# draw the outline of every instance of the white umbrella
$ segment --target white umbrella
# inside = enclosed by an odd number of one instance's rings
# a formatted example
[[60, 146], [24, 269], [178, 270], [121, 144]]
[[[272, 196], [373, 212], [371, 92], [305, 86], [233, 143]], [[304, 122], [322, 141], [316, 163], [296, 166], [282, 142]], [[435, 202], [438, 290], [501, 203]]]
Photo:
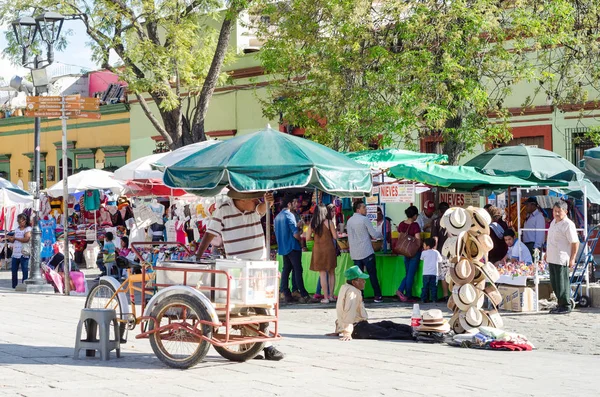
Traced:
[[160, 153], [142, 157], [127, 164], [114, 171], [114, 178], [123, 181], [135, 180], [162, 179], [164, 173], [151, 167], [151, 164], [157, 162], [166, 155], [171, 153]]
[[160, 179], [162, 179], [163, 173], [166, 167], [168, 167], [182, 160], [192, 154], [212, 145], [219, 144], [223, 141], [215, 140], [209, 140], [207, 141], [199, 142], [187, 145], [180, 148], [171, 152], [164, 154], [164, 156], [152, 164], [153, 168], [161, 172]]
[[32, 207], [33, 205], [33, 196], [29, 194], [20, 194], [15, 192], [8, 189], [0, 189], [3, 191], [0, 195], [0, 207], [9, 207], [22, 204], [27, 208]]
[[[67, 178], [68, 186], [68, 193], [73, 194], [86, 191], [87, 190], [110, 190], [116, 194], [122, 194], [126, 187], [123, 183], [113, 178], [113, 173], [96, 169], [92, 169], [90, 170], [86, 170], [70, 176]], [[46, 190], [48, 196], [57, 197], [63, 196], [63, 182], [62, 180], [57, 183]]]

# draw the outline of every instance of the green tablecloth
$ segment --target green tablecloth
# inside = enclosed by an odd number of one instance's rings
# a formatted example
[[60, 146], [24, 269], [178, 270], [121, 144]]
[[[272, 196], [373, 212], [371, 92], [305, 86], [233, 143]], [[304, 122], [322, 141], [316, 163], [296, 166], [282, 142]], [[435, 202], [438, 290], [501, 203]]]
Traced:
[[[395, 296], [397, 290], [406, 273], [403, 258], [404, 257], [387, 254], [376, 254], [376, 264], [378, 279], [381, 288], [383, 296]], [[306, 290], [311, 294], [315, 293], [319, 273], [309, 270], [312, 254], [312, 252], [302, 252], [303, 278]], [[337, 258], [336, 277], [336, 283], [335, 294], [337, 294], [341, 285], [346, 282], [344, 275], [345, 270], [354, 265], [349, 253], [343, 253]], [[420, 297], [422, 285], [422, 262], [420, 262], [413, 286], [413, 296]], [[368, 279], [364, 292], [365, 297], [373, 297], [373, 290]], [[278, 255], [279, 267], [281, 272], [283, 265], [283, 258]]]

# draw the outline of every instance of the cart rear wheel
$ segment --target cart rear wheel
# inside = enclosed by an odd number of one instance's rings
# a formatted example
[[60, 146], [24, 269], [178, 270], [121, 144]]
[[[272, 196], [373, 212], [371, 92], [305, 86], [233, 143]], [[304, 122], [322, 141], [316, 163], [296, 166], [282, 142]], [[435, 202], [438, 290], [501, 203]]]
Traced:
[[212, 321], [206, 309], [198, 299], [187, 295], [180, 294], [167, 297], [156, 305], [151, 315], [157, 322], [149, 321], [149, 330], [164, 327], [164, 329], [150, 335], [150, 344], [156, 356], [164, 363], [172, 368], [185, 369], [192, 367], [204, 359], [210, 347], [210, 343], [200, 338], [197, 334], [201, 334], [211, 339], [212, 331], [209, 325], [201, 324], [199, 320]]
[[[114, 309], [119, 320], [125, 320], [123, 317], [123, 309], [116, 293], [114, 286], [105, 280], [100, 280], [100, 282], [91, 289], [86, 297], [85, 308]], [[125, 336], [126, 322], [122, 321], [119, 321], [119, 325], [121, 344], [126, 342]]]
[[582, 295], [579, 300], [578, 305], [583, 308], [586, 308], [590, 306], [591, 302], [589, 297], [585, 295]]
[[[264, 348], [264, 343], [259, 342], [255, 343], [243, 344], [223, 347], [214, 346], [215, 350], [223, 357], [231, 361], [242, 362], [252, 359], [258, 355]], [[241, 325], [235, 327], [230, 330], [230, 335], [253, 336], [257, 336], [258, 334], [255, 328], [258, 325]], [[268, 315], [267, 310], [262, 308], [251, 308], [250, 311], [257, 315]], [[261, 332], [265, 332], [268, 327], [269, 323], [260, 323], [258, 326]], [[225, 333], [224, 327], [215, 330], [214, 333]]]

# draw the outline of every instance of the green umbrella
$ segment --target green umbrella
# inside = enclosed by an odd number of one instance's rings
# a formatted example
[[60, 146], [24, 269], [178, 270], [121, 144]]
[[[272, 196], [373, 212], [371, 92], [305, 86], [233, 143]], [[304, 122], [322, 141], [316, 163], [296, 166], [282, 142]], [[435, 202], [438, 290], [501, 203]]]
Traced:
[[488, 151], [477, 156], [464, 165], [475, 167], [483, 172], [492, 175], [510, 175], [533, 181], [539, 182], [542, 184], [549, 180], [570, 181], [581, 180], [584, 176], [583, 172], [570, 162], [554, 152], [538, 148], [522, 145], [508, 146], [495, 149]]
[[589, 180], [584, 178], [583, 180], [569, 182], [568, 186], [556, 188], [551, 189], [563, 194], [579, 199], [583, 199], [583, 187], [586, 186], [586, 194], [587, 198], [591, 203], [596, 204], [600, 204], [600, 192], [593, 183]]
[[388, 169], [396, 165], [412, 162], [420, 162], [425, 163], [430, 162], [437, 163], [449, 161], [447, 155], [439, 154], [412, 152], [414, 151], [398, 149], [383, 149], [381, 150], [370, 150], [345, 153], [345, 155], [359, 163], [364, 164], [374, 169]]
[[503, 189], [509, 186], [534, 186], [538, 183], [511, 176], [494, 176], [485, 174], [478, 172], [475, 168], [466, 166], [454, 166], [431, 164], [410, 163], [400, 165], [393, 167], [389, 170], [389, 174], [396, 178], [423, 183], [431, 186], [451, 188], [462, 190], [474, 190], [479, 188], [496, 189]]
[[256, 192], [309, 186], [340, 196], [361, 196], [371, 192], [372, 184], [370, 169], [329, 148], [308, 140], [267, 128], [263, 131], [241, 136], [225, 141], [221, 144], [209, 146], [166, 168], [163, 179], [166, 185], [175, 188], [183, 188], [207, 195], [213, 194], [228, 185], [239, 192]]

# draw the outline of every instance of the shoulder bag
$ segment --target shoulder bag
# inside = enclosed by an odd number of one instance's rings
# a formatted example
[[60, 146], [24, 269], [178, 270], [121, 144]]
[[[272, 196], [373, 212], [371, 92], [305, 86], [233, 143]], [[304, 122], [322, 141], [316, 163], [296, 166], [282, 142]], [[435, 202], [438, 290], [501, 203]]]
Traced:
[[393, 252], [398, 255], [402, 255], [408, 257], [414, 257], [420, 249], [421, 245], [421, 240], [416, 238], [415, 236], [411, 236], [408, 232], [410, 228], [410, 225], [406, 232], [399, 232], [398, 238], [396, 243], [393, 248]]

